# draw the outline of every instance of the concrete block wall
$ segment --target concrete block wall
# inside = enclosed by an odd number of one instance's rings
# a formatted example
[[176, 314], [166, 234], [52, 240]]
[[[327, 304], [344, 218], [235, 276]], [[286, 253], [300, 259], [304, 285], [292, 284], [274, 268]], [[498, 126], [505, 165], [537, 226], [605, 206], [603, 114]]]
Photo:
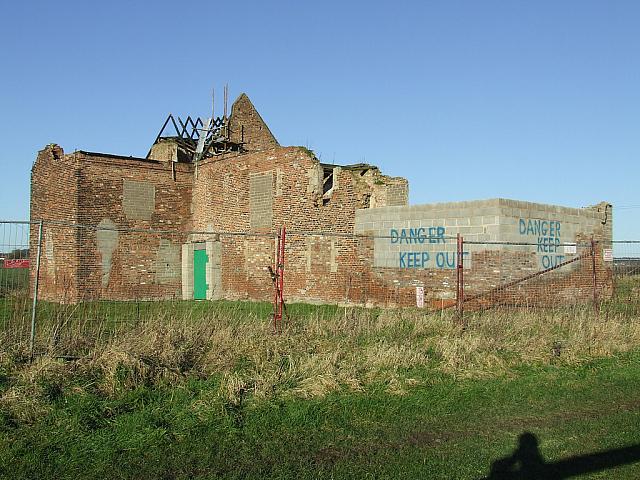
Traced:
[[[432, 269], [455, 269], [452, 252], [456, 252], [456, 238], [459, 233], [467, 240], [480, 241], [499, 241], [501, 208], [496, 200], [488, 200], [477, 202], [462, 202], [407, 206], [394, 206], [356, 211], [355, 234], [369, 234], [379, 238], [374, 239], [374, 267]], [[473, 251], [477, 248], [469, 246], [470, 253], [465, 259], [465, 266], [470, 267], [473, 260]]]
[[[515, 303], [522, 301], [541, 302], [564, 298], [568, 301], [584, 300], [592, 295], [592, 272], [590, 256], [588, 262], [578, 256], [587, 253], [589, 246], [584, 242], [593, 236], [598, 243], [596, 255], [600, 289], [605, 296], [611, 289], [611, 266], [602, 261], [603, 249], [610, 248], [612, 213], [605, 203], [590, 208], [578, 209], [500, 199], [482, 201], [449, 203], [403, 207], [389, 207], [356, 211], [355, 233], [374, 236], [371, 268], [388, 288], [408, 288], [405, 298], [412, 302], [411, 291], [413, 286], [424, 286], [427, 300], [435, 301], [455, 298], [456, 236], [460, 233], [466, 242], [480, 242], [476, 244], [465, 243], [464, 251], [465, 283], [469, 296], [491, 291], [505, 284], [576, 258], [580, 260], [537, 278], [522, 283], [506, 292], [500, 292], [501, 301]], [[490, 242], [530, 243], [530, 245], [497, 245]], [[382, 303], [384, 298], [371, 299]], [[497, 294], [492, 293], [494, 302]]]

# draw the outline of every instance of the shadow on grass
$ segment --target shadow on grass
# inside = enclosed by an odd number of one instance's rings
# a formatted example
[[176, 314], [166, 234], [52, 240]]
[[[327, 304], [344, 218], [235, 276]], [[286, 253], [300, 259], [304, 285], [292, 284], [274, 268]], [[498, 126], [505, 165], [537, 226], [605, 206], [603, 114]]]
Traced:
[[519, 438], [519, 444], [515, 451], [509, 456], [497, 460], [492, 464], [490, 474], [485, 480], [540, 480], [544, 479], [554, 480], [565, 479], [589, 473], [593, 473], [640, 461], [640, 444], [579, 456], [575, 456], [549, 463], [545, 462], [539, 449], [537, 437], [533, 433], [525, 432]]

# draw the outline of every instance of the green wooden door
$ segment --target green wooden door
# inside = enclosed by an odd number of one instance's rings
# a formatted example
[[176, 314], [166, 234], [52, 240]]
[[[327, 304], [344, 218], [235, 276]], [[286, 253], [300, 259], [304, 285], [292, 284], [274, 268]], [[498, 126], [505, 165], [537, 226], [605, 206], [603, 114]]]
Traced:
[[208, 261], [208, 257], [204, 248], [199, 250], [194, 250], [194, 299], [206, 299], [208, 286], [206, 282], [206, 265]]

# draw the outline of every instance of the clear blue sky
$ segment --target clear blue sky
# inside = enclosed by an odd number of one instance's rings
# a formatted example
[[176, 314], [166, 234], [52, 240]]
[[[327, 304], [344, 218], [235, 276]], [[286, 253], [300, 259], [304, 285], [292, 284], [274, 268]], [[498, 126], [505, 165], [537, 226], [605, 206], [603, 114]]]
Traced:
[[78, 149], [144, 157], [167, 113], [208, 115], [211, 89], [229, 83], [231, 100], [246, 91], [282, 145], [308, 145], [326, 162], [346, 163], [367, 162], [380, 166], [385, 173], [409, 178], [412, 204], [500, 197], [579, 207], [605, 200], [623, 208], [613, 211], [616, 239], [640, 239], [640, 70], [640, 1], [527, 1], [301, 2], [124, 2], [111, 0], [103, 2], [4, 2], [0, 35], [0, 159], [3, 180], [0, 189], [0, 219], [28, 218], [30, 168], [38, 150], [48, 143], [58, 143], [68, 152]]

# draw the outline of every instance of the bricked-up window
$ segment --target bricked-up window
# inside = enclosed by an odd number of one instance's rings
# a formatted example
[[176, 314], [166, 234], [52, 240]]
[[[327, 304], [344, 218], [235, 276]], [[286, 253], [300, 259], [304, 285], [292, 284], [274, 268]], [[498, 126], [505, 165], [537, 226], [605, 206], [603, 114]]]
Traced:
[[147, 182], [123, 179], [123, 198], [122, 203], [124, 212], [127, 218], [131, 220], [150, 220], [155, 208], [155, 186]]
[[273, 193], [273, 171], [269, 171], [258, 173], [250, 173], [249, 180], [250, 227], [252, 230], [263, 229], [270, 229], [272, 225]]

